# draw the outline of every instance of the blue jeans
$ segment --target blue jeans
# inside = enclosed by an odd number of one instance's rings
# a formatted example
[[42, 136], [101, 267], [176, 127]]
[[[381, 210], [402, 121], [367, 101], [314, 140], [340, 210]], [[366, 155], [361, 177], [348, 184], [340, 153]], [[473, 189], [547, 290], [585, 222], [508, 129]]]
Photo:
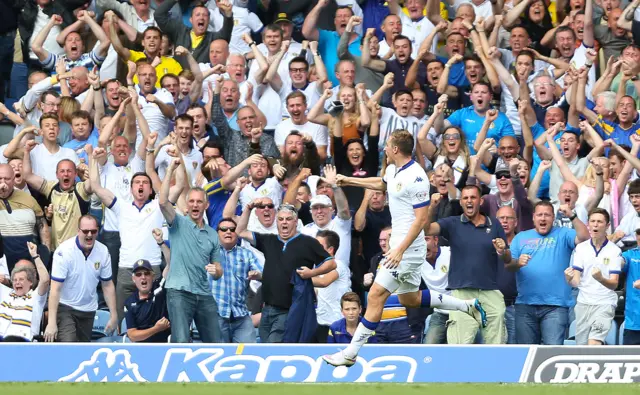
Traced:
[[259, 329], [259, 335], [262, 343], [282, 343], [284, 336], [285, 325], [288, 315], [288, 309], [284, 309], [269, 305], [265, 305], [262, 311]]
[[221, 343], [221, 337], [220, 327], [218, 321], [218, 314], [217, 305], [212, 295], [199, 295], [180, 290], [172, 289], [166, 289], [167, 295], [167, 305], [171, 327], [171, 343], [186, 343], [190, 342], [190, 329], [192, 321], [194, 321], [203, 343]]
[[256, 333], [250, 315], [249, 316], [224, 318], [225, 317], [218, 317], [221, 331], [222, 342], [227, 343], [256, 343]]
[[434, 312], [431, 317], [425, 338], [424, 343], [427, 344], [447, 344], [447, 329], [446, 324], [449, 318], [448, 314], [438, 312]]
[[517, 344], [516, 339], [516, 332], [515, 305], [511, 305], [506, 307], [505, 312], [505, 323], [507, 331], [507, 344]]
[[556, 345], [563, 345], [566, 334], [566, 331], [569, 325], [568, 316], [568, 308], [556, 306], [515, 304], [515, 313], [516, 340], [518, 344], [533, 344]]
[[5, 103], [5, 99], [7, 96], [7, 90], [10, 84], [14, 53], [15, 31], [14, 32], [0, 35], [0, 102]]

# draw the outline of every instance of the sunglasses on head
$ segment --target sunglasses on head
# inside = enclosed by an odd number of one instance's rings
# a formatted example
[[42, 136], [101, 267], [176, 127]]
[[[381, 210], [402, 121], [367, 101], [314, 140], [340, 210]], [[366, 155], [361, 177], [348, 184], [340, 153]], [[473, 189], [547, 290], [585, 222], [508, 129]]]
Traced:
[[232, 233], [236, 231], [236, 227], [226, 227], [222, 226], [218, 228], [218, 231], [220, 231], [224, 233], [228, 231], [232, 232]]
[[255, 205], [255, 208], [264, 209], [271, 209], [275, 208], [275, 205], [273, 204], [259, 204]]
[[98, 233], [98, 230], [96, 229], [80, 229], [81, 232], [85, 235], [93, 235]]
[[139, 271], [134, 273], [135, 277], [150, 276], [152, 275], [152, 273], [148, 271]]
[[456, 134], [445, 134], [443, 138], [445, 139], [443, 140], [460, 140], [460, 136], [461, 137], [459, 133], [454, 133]]

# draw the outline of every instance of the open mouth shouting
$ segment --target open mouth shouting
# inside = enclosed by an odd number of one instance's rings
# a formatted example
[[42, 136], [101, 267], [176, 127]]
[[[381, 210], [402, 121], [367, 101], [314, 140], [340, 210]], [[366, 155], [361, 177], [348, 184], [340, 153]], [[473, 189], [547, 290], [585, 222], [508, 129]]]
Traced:
[[353, 154], [349, 157], [349, 158], [352, 164], [355, 165], [359, 165], [361, 162], [361, 155], [357, 153]]

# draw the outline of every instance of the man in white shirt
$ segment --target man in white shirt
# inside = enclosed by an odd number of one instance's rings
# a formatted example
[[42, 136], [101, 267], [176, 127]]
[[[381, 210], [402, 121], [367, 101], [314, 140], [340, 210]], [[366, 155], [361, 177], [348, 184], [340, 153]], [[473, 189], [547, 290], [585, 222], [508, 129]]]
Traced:
[[157, 156], [155, 161], [155, 165], [158, 169], [158, 174], [160, 179], [164, 179], [168, 167], [173, 159], [168, 150], [177, 149], [178, 152], [172, 152], [173, 155], [178, 155], [185, 163], [185, 167], [190, 178], [191, 184], [195, 183], [197, 175], [200, 171], [203, 159], [202, 154], [194, 144], [192, 131], [194, 122], [193, 117], [187, 114], [183, 114], [178, 116], [175, 120], [174, 132], [176, 136], [176, 142], [174, 147], [167, 146], [163, 146]]
[[113, 285], [110, 258], [107, 248], [101, 243], [95, 240], [99, 229], [98, 221], [90, 215], [84, 215], [79, 219], [77, 237], [68, 239], [57, 248], [54, 255], [51, 277], [52, 282], [49, 303], [48, 325], [45, 330], [45, 341], [52, 342], [56, 340], [60, 342], [90, 342], [95, 314], [98, 307], [97, 286], [100, 282], [111, 317], [104, 329], [107, 334], [117, 329], [117, 319], [115, 289]]
[[[172, 95], [165, 88], [156, 89], [157, 74], [155, 68], [150, 64], [141, 64], [135, 69], [140, 83], [136, 86], [136, 90], [140, 95], [138, 102], [141, 107], [142, 114], [147, 121], [149, 125], [150, 130], [158, 133], [158, 141], [160, 141], [168, 135], [169, 129], [169, 120], [176, 116], [175, 106]], [[138, 127], [136, 147], [140, 145], [143, 136]]]
[[333, 191], [333, 197], [335, 201], [335, 216], [331, 198], [325, 195], [316, 195], [310, 202], [310, 208], [313, 222], [306, 225], [301, 231], [301, 233], [315, 238], [319, 231], [326, 230], [330, 230], [336, 232], [340, 238], [340, 246], [337, 250], [335, 256], [337, 261], [343, 262], [348, 264], [350, 262], [351, 244], [351, 229], [352, 220], [347, 199], [342, 188], [337, 186], [337, 173], [334, 165], [327, 165], [324, 169], [324, 176], [323, 180], [330, 185]]
[[276, 177], [268, 177], [270, 173], [269, 164], [265, 157], [250, 164], [248, 172], [251, 182], [242, 189], [239, 200], [242, 207], [244, 207], [255, 199], [260, 198], [269, 197], [275, 205], [277, 207], [281, 204], [283, 188]]
[[[426, 261], [422, 266], [422, 278], [428, 289], [449, 295], [451, 292], [447, 290], [448, 284], [448, 276], [451, 252], [449, 246], [439, 247], [439, 236], [425, 236], [425, 240], [427, 244], [427, 250]], [[434, 309], [429, 324], [424, 341], [425, 344], [447, 344], [447, 328], [446, 324], [449, 318], [448, 310]]]
[[592, 238], [577, 245], [574, 253], [572, 266], [565, 270], [565, 276], [567, 281], [571, 286], [580, 288], [575, 308], [576, 320], [576, 332], [575, 339], [577, 345], [603, 345], [613, 321], [618, 300], [615, 290], [618, 285], [623, 260], [620, 249], [615, 244], [608, 241], [606, 231], [609, 227], [610, 216], [606, 210], [597, 208], [590, 213], [589, 220], [589, 231]]
[[[229, 46], [231, 52], [244, 55], [251, 51], [248, 45], [243, 41], [242, 36], [244, 34], [256, 33], [262, 30], [263, 24], [256, 14], [248, 10], [247, 8], [234, 5], [232, 9], [234, 23]], [[211, 13], [211, 18], [209, 24], [213, 27], [214, 31], [219, 31], [222, 27], [225, 19], [217, 6]], [[209, 4], [209, 10], [216, 3], [212, 0]]]
[[[351, 274], [348, 263], [335, 259], [337, 267], [329, 273], [312, 278], [313, 284], [317, 291], [317, 304], [316, 311], [318, 326], [316, 332], [316, 342], [321, 344], [326, 343], [329, 331], [329, 326], [334, 322], [339, 320], [342, 316], [340, 300], [345, 293], [351, 291]], [[331, 256], [335, 256], [340, 247], [341, 242], [340, 237], [337, 233], [331, 230], [321, 230], [316, 234], [317, 239], [323, 247]]]
[[[440, 21], [434, 21], [424, 16], [424, 12], [426, 4], [426, 0], [408, 0], [405, 4], [409, 14], [408, 16], [404, 13], [399, 5], [397, 0], [391, 0], [389, 3], [389, 9], [391, 13], [399, 16], [402, 23], [402, 34], [411, 40], [412, 48], [411, 58], [416, 59], [420, 45], [435, 27], [434, 23], [438, 23]], [[437, 46], [437, 40], [433, 40], [432, 48], [430, 52], [435, 53]], [[381, 56], [384, 56], [384, 52], [380, 51]]]
[[618, 242], [619, 247], [623, 244], [627, 247], [636, 246], [635, 233], [636, 229], [640, 228], [640, 179], [636, 179], [629, 184], [628, 191], [629, 200], [634, 209], [634, 210], [624, 216], [615, 231], [611, 236], [611, 241]]
[[141, 259], [148, 260], [151, 264], [156, 278], [160, 276], [161, 250], [151, 232], [157, 228], [162, 228], [164, 220], [157, 200], [150, 200], [153, 190], [150, 177], [145, 173], [137, 173], [132, 176], [131, 181], [130, 193], [133, 197], [133, 201], [125, 200], [118, 200], [114, 193], [101, 186], [98, 170], [98, 162], [106, 157], [106, 150], [99, 148], [93, 151], [90, 167], [90, 177], [93, 190], [103, 203], [117, 218], [118, 230], [121, 244], [119, 258], [116, 291], [118, 322], [121, 322], [124, 317], [123, 307], [126, 300], [137, 289], [132, 278], [134, 263]]
[[390, 59], [394, 59], [393, 41], [397, 36], [402, 34], [402, 22], [399, 16], [394, 14], [390, 14], [385, 17], [381, 29], [384, 34], [384, 40], [380, 41], [379, 53], [384, 60]]
[[287, 110], [291, 117], [282, 121], [277, 125], [274, 136], [275, 142], [284, 157], [284, 146], [285, 140], [291, 131], [297, 130], [299, 132], [311, 136], [317, 147], [319, 156], [323, 161], [327, 156], [328, 134], [328, 127], [308, 121], [306, 113], [307, 109], [307, 98], [305, 94], [298, 90], [289, 94], [286, 99]]

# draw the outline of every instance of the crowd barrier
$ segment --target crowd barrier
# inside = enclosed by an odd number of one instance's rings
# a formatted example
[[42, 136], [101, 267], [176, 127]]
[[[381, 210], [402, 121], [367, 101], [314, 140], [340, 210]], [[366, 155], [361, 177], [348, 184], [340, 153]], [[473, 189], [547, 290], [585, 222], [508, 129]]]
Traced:
[[337, 347], [330, 345], [271, 345], [249, 344], [244, 345], [188, 344], [183, 345], [103, 344], [42, 344], [0, 344], [0, 381], [21, 382], [35, 381], [98, 382], [392, 382], [397, 383], [420, 382], [496, 382], [511, 383], [524, 382], [553, 383], [625, 383], [640, 382], [640, 347], [609, 347], [481, 346], [370, 345], [364, 347], [355, 365], [350, 368], [333, 368], [322, 361], [321, 355], [337, 351]]

